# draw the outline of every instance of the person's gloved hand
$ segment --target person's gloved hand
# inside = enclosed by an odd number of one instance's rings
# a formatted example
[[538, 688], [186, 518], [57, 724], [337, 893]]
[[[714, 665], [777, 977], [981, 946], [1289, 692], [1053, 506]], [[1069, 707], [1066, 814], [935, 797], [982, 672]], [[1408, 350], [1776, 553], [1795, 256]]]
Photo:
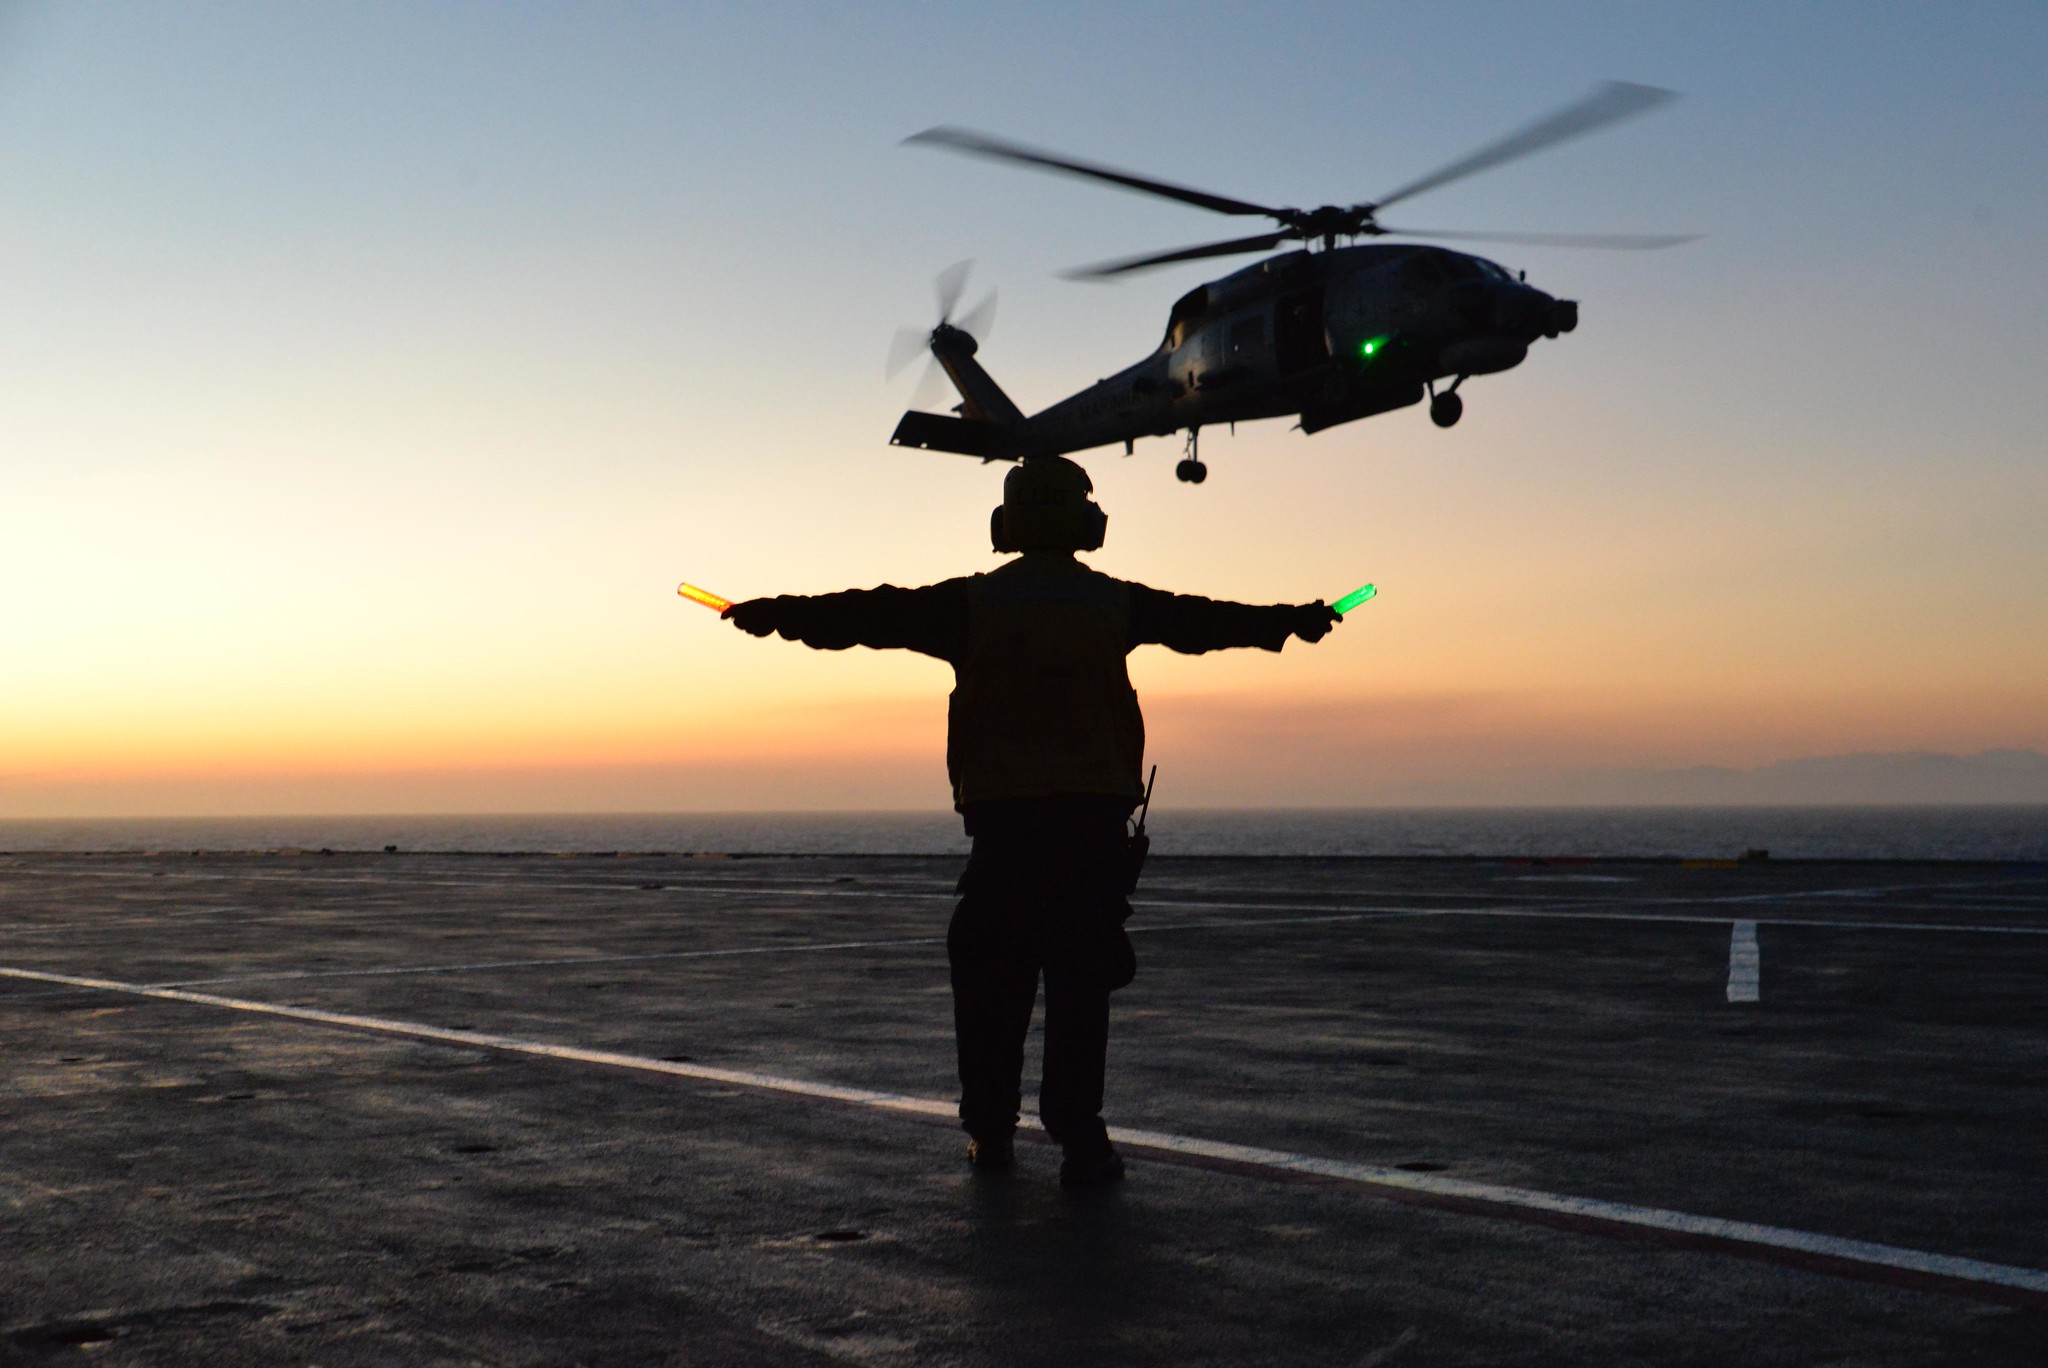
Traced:
[[770, 598], [757, 598], [731, 605], [720, 615], [740, 629], [756, 637], [766, 637], [776, 631], [779, 617], [777, 600]]
[[1312, 643], [1321, 640], [1341, 618], [1322, 601], [1318, 600], [1312, 604], [1298, 606], [1294, 610], [1293, 633], [1303, 640]]

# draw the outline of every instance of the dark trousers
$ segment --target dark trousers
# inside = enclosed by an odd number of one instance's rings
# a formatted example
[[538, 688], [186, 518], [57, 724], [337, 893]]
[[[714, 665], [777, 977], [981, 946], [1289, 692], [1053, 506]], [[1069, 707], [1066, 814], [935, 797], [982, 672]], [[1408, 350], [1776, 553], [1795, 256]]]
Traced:
[[1108, 994], [1133, 978], [1136, 964], [1122, 922], [1128, 915], [1124, 836], [1128, 801], [1091, 795], [970, 805], [966, 816], [973, 845], [947, 941], [954, 999], [964, 1128], [977, 1137], [993, 1138], [1014, 1129], [1019, 1115], [1024, 1046], [1041, 975], [1045, 984], [1045, 1052], [1039, 1102], [1046, 1131], [1070, 1152], [1098, 1151], [1108, 1145], [1101, 1116], [1108, 1028]]

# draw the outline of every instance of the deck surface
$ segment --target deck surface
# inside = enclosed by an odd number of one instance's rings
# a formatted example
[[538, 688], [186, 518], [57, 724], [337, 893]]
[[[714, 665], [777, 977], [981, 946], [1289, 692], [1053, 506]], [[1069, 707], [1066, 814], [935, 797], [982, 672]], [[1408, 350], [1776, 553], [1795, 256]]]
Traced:
[[1109, 1119], [1129, 1135], [1130, 1181], [1110, 1194], [1062, 1194], [1055, 1149], [1028, 1143], [1010, 1177], [973, 1174], [946, 1113], [954, 1096], [943, 934], [957, 861], [914, 858], [729, 859], [282, 853], [0, 857], [0, 1364], [622, 1364], [2041, 1365], [2048, 1338], [2048, 868], [2016, 865], [1158, 859], [1132, 922], [1141, 977], [1114, 1000]]

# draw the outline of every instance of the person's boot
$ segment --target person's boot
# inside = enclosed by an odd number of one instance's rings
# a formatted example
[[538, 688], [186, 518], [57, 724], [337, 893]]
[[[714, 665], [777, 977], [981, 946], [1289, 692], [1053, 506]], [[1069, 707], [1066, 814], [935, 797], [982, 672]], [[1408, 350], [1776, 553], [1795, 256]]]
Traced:
[[1102, 1147], [1068, 1152], [1062, 1163], [1059, 1177], [1062, 1188], [1076, 1190], [1109, 1186], [1121, 1181], [1125, 1175], [1125, 1167], [1120, 1155], [1105, 1142]]
[[996, 1137], [971, 1137], [967, 1149], [968, 1160], [975, 1169], [985, 1172], [997, 1172], [1010, 1169], [1014, 1164], [1014, 1136], [1009, 1132]]

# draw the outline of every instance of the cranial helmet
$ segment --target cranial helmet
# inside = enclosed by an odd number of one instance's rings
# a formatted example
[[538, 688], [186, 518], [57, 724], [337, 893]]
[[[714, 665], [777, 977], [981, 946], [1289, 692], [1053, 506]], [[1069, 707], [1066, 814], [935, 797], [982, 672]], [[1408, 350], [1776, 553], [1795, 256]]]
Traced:
[[1102, 547], [1108, 517], [1091, 498], [1093, 483], [1080, 465], [1057, 455], [1025, 459], [1006, 474], [1002, 502], [991, 515], [991, 539], [994, 550], [1005, 554], [1028, 551], [1091, 551]]

